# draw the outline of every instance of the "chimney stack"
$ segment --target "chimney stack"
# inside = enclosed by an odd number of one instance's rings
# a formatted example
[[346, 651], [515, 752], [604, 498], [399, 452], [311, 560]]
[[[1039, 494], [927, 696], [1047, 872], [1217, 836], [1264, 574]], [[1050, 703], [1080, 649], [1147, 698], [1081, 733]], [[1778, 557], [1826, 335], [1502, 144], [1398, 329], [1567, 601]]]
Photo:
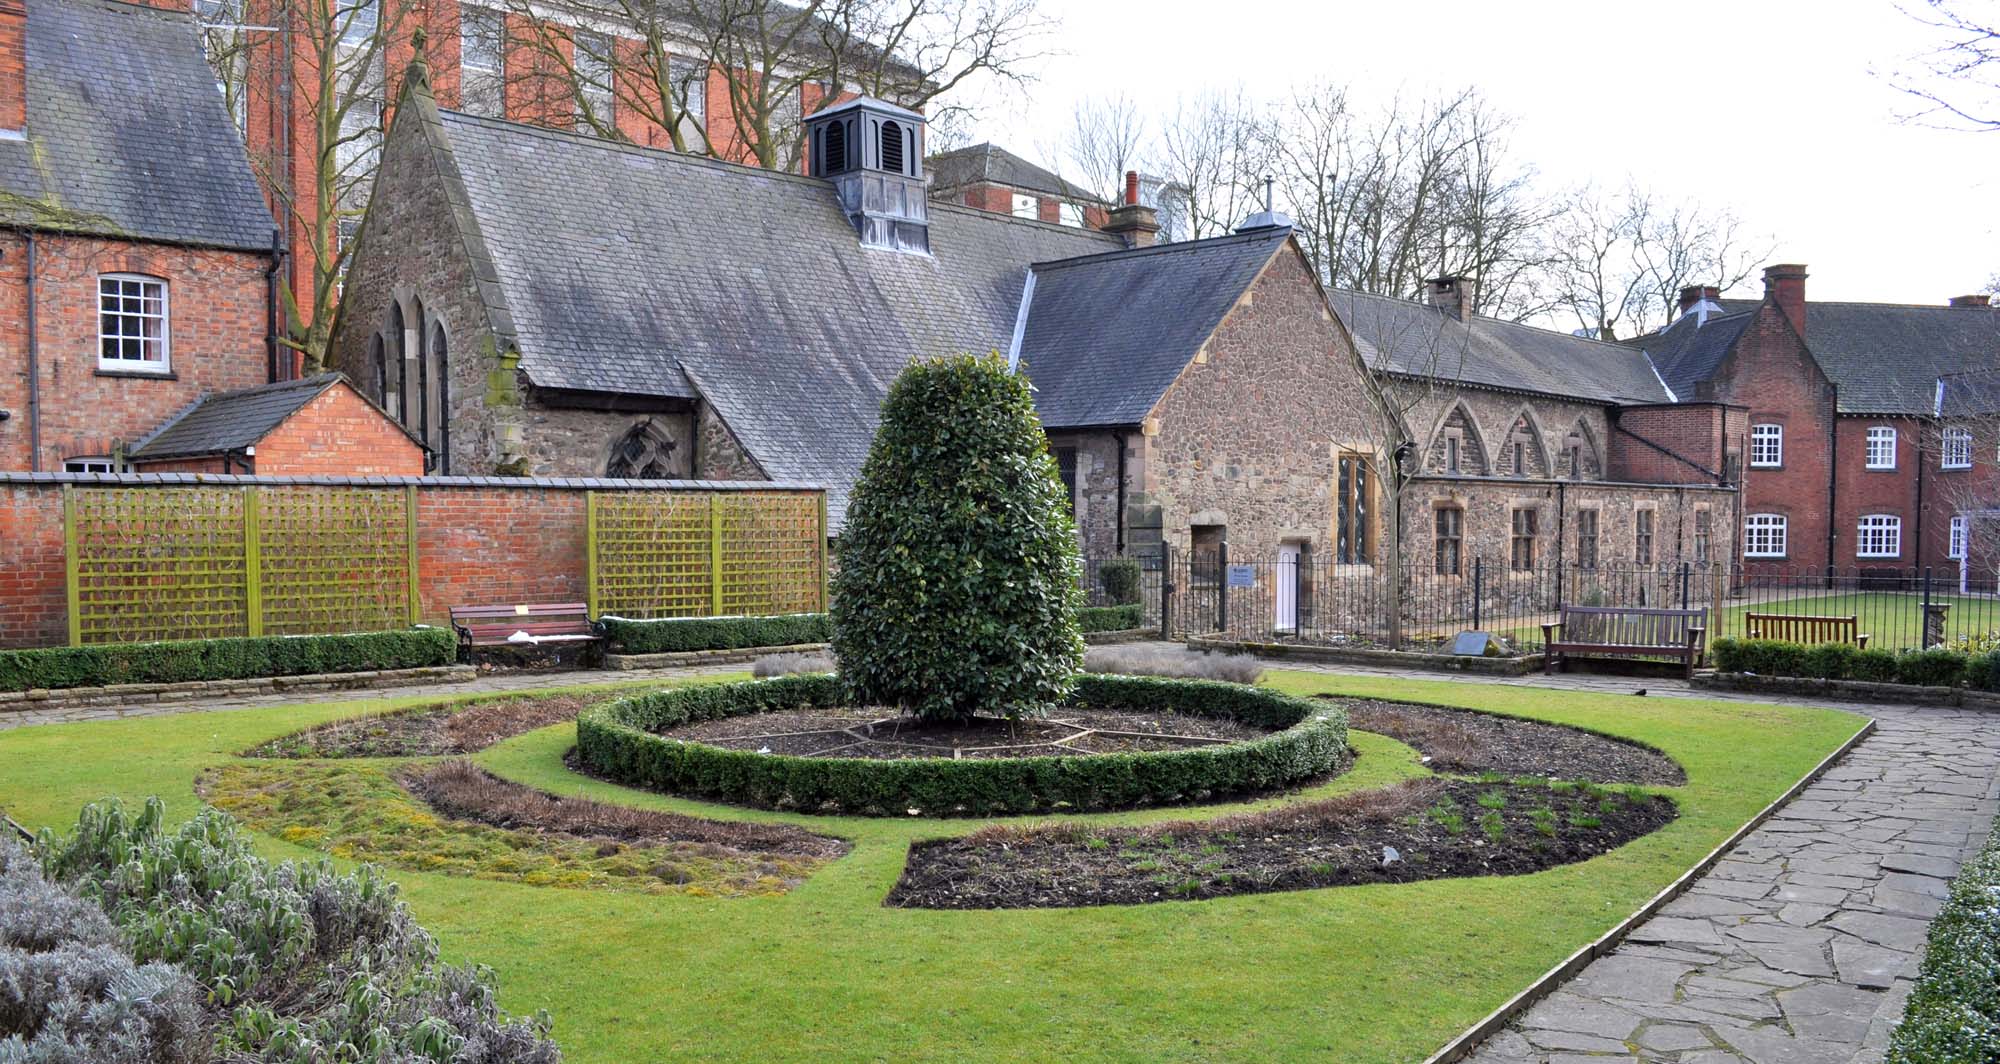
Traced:
[[1969, 294], [1949, 298], [1949, 306], [1955, 308], [1966, 308], [1985, 309], [1990, 306], [1990, 294]]
[[1127, 171], [1125, 177], [1124, 202], [1110, 212], [1102, 231], [1122, 237], [1128, 248], [1150, 247], [1155, 243], [1160, 226], [1154, 209], [1139, 203], [1139, 176], [1137, 171]]
[[27, 51], [26, 46], [26, 17], [25, 0], [0, 0], [0, 139], [20, 139], [25, 128]]
[[1802, 264], [1777, 264], [1764, 269], [1765, 298], [1779, 307], [1802, 338], [1805, 334], [1806, 323], [1805, 282], [1808, 275], [1806, 266]]
[[1468, 320], [1474, 312], [1477, 303], [1478, 283], [1476, 277], [1453, 275], [1430, 279], [1426, 284], [1427, 300], [1430, 305], [1460, 320]]

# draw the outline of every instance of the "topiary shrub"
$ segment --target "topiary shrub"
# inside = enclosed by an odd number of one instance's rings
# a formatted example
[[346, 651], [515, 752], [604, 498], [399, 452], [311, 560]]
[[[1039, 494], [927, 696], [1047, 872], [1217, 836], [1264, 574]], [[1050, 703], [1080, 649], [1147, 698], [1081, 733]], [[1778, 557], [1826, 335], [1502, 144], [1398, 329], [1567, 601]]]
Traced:
[[1903, 653], [1896, 657], [1896, 683], [1922, 686], [1955, 687], [1966, 677], [1966, 655], [1946, 649], [1930, 649]]
[[1083, 596], [1073, 519], [1026, 382], [995, 354], [920, 361], [906, 368], [889, 390], [875, 438], [848, 507], [832, 589], [832, 645], [851, 698], [858, 703], [893, 706], [933, 721], [1030, 714], [1063, 699], [1072, 683], [1085, 650], [1075, 617]]
[[1850, 644], [1842, 643], [1828, 643], [1809, 648], [1804, 655], [1802, 676], [1836, 680], [1845, 678], [1851, 670], [1853, 659], [1858, 650]]
[[1115, 558], [1103, 563], [1099, 569], [1099, 582], [1110, 604], [1117, 606], [1137, 604], [1141, 599], [1141, 569], [1137, 560], [1129, 558]]
[[1858, 650], [1852, 661], [1848, 678], [1856, 681], [1885, 683], [1895, 682], [1897, 674], [1896, 654], [1885, 649]]

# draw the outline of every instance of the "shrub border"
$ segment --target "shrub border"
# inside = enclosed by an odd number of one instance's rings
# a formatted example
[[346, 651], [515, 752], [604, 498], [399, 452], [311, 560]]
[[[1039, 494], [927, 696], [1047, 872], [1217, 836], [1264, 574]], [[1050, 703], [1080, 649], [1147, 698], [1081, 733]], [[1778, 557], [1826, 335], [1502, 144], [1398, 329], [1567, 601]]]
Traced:
[[383, 631], [327, 635], [246, 637], [0, 650], [0, 692], [11, 692], [264, 679], [281, 677], [445, 667], [456, 663], [458, 636], [448, 628], [421, 627]]
[[1210, 800], [1300, 783], [1332, 770], [1348, 750], [1344, 710], [1271, 690], [1221, 682], [1080, 674], [1068, 705], [1162, 709], [1285, 729], [1262, 738], [1224, 746], [1140, 753], [955, 760], [935, 757], [877, 761], [761, 754], [662, 737], [653, 730], [695, 721], [798, 708], [829, 708], [846, 704], [846, 693], [835, 675], [804, 675], [672, 689], [588, 707], [577, 719], [578, 752], [584, 766], [607, 779], [645, 789], [761, 807], [853, 815], [979, 816], [1067, 811], [1082, 812]]
[[596, 623], [618, 654], [629, 656], [721, 650], [730, 650], [826, 643], [832, 634], [826, 613], [802, 613], [789, 615], [669, 618], [640, 620], [615, 617], [600, 617]]
[[1840, 643], [1809, 645], [1785, 641], [1726, 637], [1714, 641], [1710, 648], [1718, 672], [1772, 677], [1949, 690], [2000, 691], [2000, 650], [1972, 653], [1942, 648], [1894, 651], [1879, 648], [1862, 650]]
[[1925, 953], [1902, 1019], [1891, 1034], [1886, 1064], [1975, 1064], [1989, 1059], [2000, 1036], [2000, 991], [1996, 991], [1992, 973], [2000, 963], [2000, 924], [1996, 924], [1995, 900], [2000, 894], [2000, 832], [1994, 832], [1980, 853], [1967, 862], [1951, 882], [1949, 897], [1929, 928]]

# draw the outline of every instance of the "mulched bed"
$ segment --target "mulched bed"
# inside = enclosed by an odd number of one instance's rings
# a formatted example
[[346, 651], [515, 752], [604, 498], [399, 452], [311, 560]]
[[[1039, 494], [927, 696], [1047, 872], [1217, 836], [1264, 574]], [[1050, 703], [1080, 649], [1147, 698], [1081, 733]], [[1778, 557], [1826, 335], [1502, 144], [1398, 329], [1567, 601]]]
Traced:
[[1451, 707], [1340, 699], [1347, 709], [1351, 728], [1388, 736], [1413, 747], [1428, 758], [1426, 765], [1437, 772], [1468, 774], [1496, 773], [1511, 777], [1534, 776], [1605, 783], [1631, 783], [1676, 786], [1687, 782], [1683, 768], [1660, 752], [1638, 744], [1566, 726], [1528, 721]]
[[1660, 828], [1677, 816], [1672, 801], [1640, 792], [1609, 791], [1588, 784], [1492, 783], [1431, 778], [1328, 800], [1213, 821], [1164, 824], [1144, 828], [990, 827], [959, 838], [914, 843], [902, 877], [886, 901], [893, 907], [947, 909], [1041, 908], [1143, 903], [1373, 883], [1393, 883], [1468, 876], [1524, 874], [1589, 859]]
[[443, 815], [506, 829], [557, 833], [584, 838], [641, 844], [686, 843], [742, 854], [755, 854], [830, 860], [844, 855], [849, 843], [789, 825], [709, 820], [661, 811], [636, 809], [582, 798], [556, 796], [495, 776], [467, 760], [411, 765], [397, 775], [408, 790]]
[[661, 731], [662, 736], [730, 749], [789, 755], [886, 760], [923, 757], [972, 758], [1082, 755], [1180, 749], [1259, 738], [1271, 732], [1228, 719], [1122, 710], [1066, 708], [1048, 717], [1016, 722], [985, 718], [954, 725], [928, 723], [896, 716], [892, 709], [870, 708], [851, 710], [791, 710], [699, 721]]
[[385, 714], [337, 721], [275, 739], [246, 752], [246, 756], [268, 758], [325, 758], [438, 756], [475, 753], [503, 740], [545, 727], [574, 720], [583, 707], [617, 695], [601, 693], [550, 695], [429, 704]]

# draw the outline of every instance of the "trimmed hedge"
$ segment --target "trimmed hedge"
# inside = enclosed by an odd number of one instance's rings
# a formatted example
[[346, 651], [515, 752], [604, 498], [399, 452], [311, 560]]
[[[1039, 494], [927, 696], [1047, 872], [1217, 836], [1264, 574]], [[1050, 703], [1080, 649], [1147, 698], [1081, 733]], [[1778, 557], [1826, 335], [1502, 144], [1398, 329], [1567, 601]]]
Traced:
[[2000, 834], [1994, 835], [1982, 853], [1966, 865], [1952, 884], [1949, 898], [1930, 927], [1926, 952], [1903, 1018], [1891, 1037], [1886, 1064], [1986, 1064], [2000, 1058], [2000, 983], [1993, 974], [2000, 969]]
[[2000, 690], [2000, 651], [1972, 655], [1947, 649], [1895, 652], [1882, 649], [1858, 650], [1846, 644], [1811, 646], [1772, 640], [1747, 640], [1726, 638], [1717, 640], [1712, 648], [1718, 670], [1778, 677], [1796, 677], [1940, 687], [1968, 686], [1978, 690]]
[[655, 733], [690, 722], [789, 709], [838, 707], [847, 704], [841, 680], [831, 675], [805, 675], [667, 690], [589, 707], [577, 718], [578, 754], [589, 769], [611, 780], [657, 791], [780, 809], [879, 816], [966, 816], [1100, 810], [1208, 800], [1296, 784], [1331, 771], [1347, 751], [1345, 714], [1338, 708], [1265, 689], [1220, 682], [1084, 674], [1077, 677], [1070, 705], [1174, 712], [1234, 719], [1256, 726], [1285, 729], [1263, 738], [1222, 746], [1141, 753], [956, 760], [941, 758], [886, 760], [819, 758], [754, 753], [663, 737]]
[[605, 618], [598, 621], [605, 635], [619, 651], [632, 654], [755, 648], [824, 643], [832, 636], [828, 616], [822, 613], [769, 616], [680, 618], [645, 620]]
[[1101, 588], [1114, 605], [1132, 605], [1140, 602], [1142, 594], [1142, 571], [1139, 563], [1136, 559], [1120, 557], [1105, 561], [1099, 568], [1098, 578]]
[[1100, 607], [1086, 607], [1078, 610], [1078, 620], [1081, 631], [1087, 633], [1131, 630], [1142, 626], [1141, 606], [1135, 604]]
[[0, 692], [127, 684], [247, 679], [325, 673], [355, 672], [450, 665], [456, 661], [457, 637], [446, 628], [415, 628], [398, 630], [332, 635], [241, 637], [147, 643], [127, 643], [0, 651]]

